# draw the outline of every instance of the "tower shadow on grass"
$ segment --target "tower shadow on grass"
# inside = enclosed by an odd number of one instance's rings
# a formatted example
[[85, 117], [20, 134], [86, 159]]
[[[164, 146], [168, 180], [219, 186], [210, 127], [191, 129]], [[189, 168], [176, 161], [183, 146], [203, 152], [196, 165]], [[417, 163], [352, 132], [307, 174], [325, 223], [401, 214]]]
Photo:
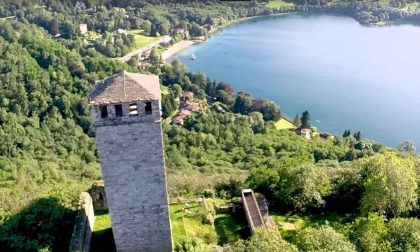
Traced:
[[92, 233], [91, 245], [90, 250], [92, 252], [101, 252], [99, 251], [115, 252], [116, 250], [114, 238], [110, 221], [109, 212], [108, 210], [96, 210], [95, 213], [95, 220], [94, 229]]
[[90, 250], [92, 252], [98, 252], [103, 251], [114, 252], [116, 251], [113, 234], [112, 232], [112, 228], [106, 228], [108, 229], [103, 229], [103, 230], [92, 233], [91, 247]]
[[[220, 214], [216, 217], [214, 225], [215, 225], [215, 229], [219, 237], [218, 242], [219, 245], [223, 245], [228, 243], [232, 243], [239, 239], [245, 239], [249, 238], [251, 234], [246, 222], [245, 217], [238, 213], [234, 214], [227, 213], [225, 214]], [[243, 213], [242, 211], [239, 213]]]
[[47, 249], [53, 251], [68, 251], [69, 247], [69, 242], [72, 234], [76, 212], [71, 209], [61, 205], [58, 199], [54, 197], [47, 197], [38, 199], [34, 201], [18, 213], [8, 218], [0, 227], [0, 251], [38, 251], [43, 249]]

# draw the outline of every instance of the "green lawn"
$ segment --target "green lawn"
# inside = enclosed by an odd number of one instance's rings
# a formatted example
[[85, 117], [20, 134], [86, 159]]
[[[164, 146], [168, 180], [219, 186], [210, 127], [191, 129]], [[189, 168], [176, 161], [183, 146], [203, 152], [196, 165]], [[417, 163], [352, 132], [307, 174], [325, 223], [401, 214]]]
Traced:
[[95, 211], [95, 219], [92, 236], [91, 245], [91, 251], [107, 251], [112, 252], [116, 251], [115, 246], [114, 240], [112, 232], [110, 214], [109, 216], [108, 210], [102, 210], [100, 211]]
[[172, 232], [173, 239], [175, 243], [179, 241], [183, 236], [186, 236], [186, 229], [184, 223], [184, 218], [182, 212], [182, 205], [178, 204], [173, 204], [169, 206], [170, 216], [171, 220]]
[[247, 226], [235, 219], [231, 214], [227, 214], [223, 213], [224, 214], [218, 214], [216, 215], [215, 224], [215, 228], [218, 235], [218, 244], [221, 245], [228, 243], [232, 243], [242, 238], [241, 234], [244, 228], [248, 229], [247, 228]]
[[[235, 242], [239, 239], [246, 239], [250, 234], [245, 217], [240, 215], [233, 215], [229, 213], [220, 213], [215, 216], [214, 226], [205, 221], [206, 211], [204, 205], [200, 203], [193, 202], [188, 204], [188, 208], [183, 204], [173, 204], [169, 205], [172, 233], [172, 237], [175, 244], [182, 240], [185, 236], [199, 238], [205, 242], [209, 248], [214, 245], [222, 245]], [[353, 222], [355, 217], [351, 215], [341, 215], [333, 213], [326, 214], [306, 215], [302, 216], [298, 215], [282, 214], [271, 211], [270, 215], [273, 219], [282, 235], [287, 241], [293, 241], [298, 231], [309, 226], [318, 226], [328, 224], [340, 233], [347, 234], [349, 226], [349, 224]], [[92, 251], [115, 251], [115, 246], [112, 231], [110, 217], [107, 211], [95, 211], [95, 222], [91, 241]]]
[[154, 37], [146, 36], [143, 31], [144, 30], [139, 29], [136, 29], [128, 31], [128, 34], [130, 34], [134, 36], [135, 40], [135, 49], [139, 49], [144, 47], [151, 43], [155, 42], [161, 38], [159, 37]]
[[282, 0], [271, 0], [267, 3], [266, 7], [271, 8], [276, 8], [293, 7], [294, 5], [294, 3], [289, 3]]
[[[203, 223], [203, 219], [205, 219], [206, 213], [204, 206], [200, 203], [190, 203], [186, 208], [184, 204], [171, 204], [169, 207], [172, 230], [172, 234], [173, 238], [175, 244], [180, 241], [183, 237], [188, 236], [201, 238], [209, 244], [214, 242], [217, 238], [217, 236], [211, 224]], [[183, 211], [185, 207], [187, 211]]]
[[290, 122], [282, 118], [280, 120], [275, 123], [276, 130], [277, 129], [293, 129], [297, 127]]
[[214, 226], [213, 226], [205, 221], [206, 212], [202, 203], [190, 203], [187, 209], [190, 212], [183, 211], [185, 204], [171, 204], [169, 207], [171, 222], [173, 240], [175, 244], [182, 240], [182, 238], [186, 236], [199, 238], [205, 242], [208, 246], [217, 245], [217, 244], [222, 245], [228, 243], [234, 242], [244, 236], [243, 233], [243, 229], [246, 229], [246, 224], [237, 219], [229, 213], [217, 214], [215, 217]]
[[298, 230], [302, 229], [309, 226], [318, 226], [322, 225], [327, 224], [334, 228], [337, 231], [344, 234], [348, 232], [348, 228], [350, 223], [354, 220], [354, 216], [348, 215], [339, 215], [334, 213], [313, 215], [308, 215], [304, 216], [284, 214], [274, 213], [270, 213], [270, 215], [278, 226], [280, 231], [285, 239], [290, 241], [294, 238]]
[[390, 0], [379, 0], [380, 3], [384, 5], [389, 5], [390, 4]]
[[93, 232], [96, 232], [108, 229], [109, 228], [111, 228], [111, 221], [110, 216], [107, 210], [103, 210], [99, 211], [96, 211], [95, 214], [95, 218]]

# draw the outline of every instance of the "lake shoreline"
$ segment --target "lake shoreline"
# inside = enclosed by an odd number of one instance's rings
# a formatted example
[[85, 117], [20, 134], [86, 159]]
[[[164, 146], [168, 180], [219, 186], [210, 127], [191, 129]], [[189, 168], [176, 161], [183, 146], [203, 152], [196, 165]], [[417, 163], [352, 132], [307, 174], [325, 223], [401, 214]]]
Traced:
[[[302, 14], [317, 15], [319, 14], [324, 15], [333, 15], [335, 14], [327, 13], [303, 12], [288, 12], [284, 13], [280, 13], [265, 15], [253, 16], [240, 18], [231, 20], [226, 23], [219, 26], [213, 29], [208, 32], [209, 38], [213, 34], [215, 34], [228, 27], [237, 24], [247, 21], [255, 19], [263, 18], [274, 17], [288, 16], [296, 14], [298, 15]], [[192, 38], [194, 39], [183, 40], [173, 45], [162, 53], [162, 60], [166, 63], [171, 63], [175, 60], [175, 56], [187, 49], [193, 46], [198, 44], [207, 42], [208, 38], [200, 39], [202, 38]], [[394, 21], [390, 21], [366, 24], [361, 23], [353, 17], [350, 16], [337, 14], [337, 16], [349, 17], [353, 19], [361, 25], [377, 27], [383, 27], [390, 26], [398, 24], [405, 24], [416, 25], [409, 23], [401, 23]]]
[[181, 40], [181, 41], [173, 45], [162, 53], [162, 60], [167, 63], [172, 63], [175, 59], [174, 57], [179, 53], [197, 44], [199, 42], [195, 40]]
[[[188, 40], [182, 40], [173, 45], [166, 50], [162, 54], [162, 61], [166, 63], [171, 64], [175, 60], [175, 56], [187, 49], [198, 44], [207, 42], [208, 38], [202, 39], [193, 38]], [[288, 13], [281, 13], [269, 15], [265, 15], [248, 17], [231, 20], [224, 24], [215, 28], [207, 34], [211, 35], [218, 32], [232, 25], [247, 21], [254, 19], [268, 17], [285, 16], [295, 14], [298, 12], [290, 12]]]
[[[245, 90], [255, 97], [273, 100], [282, 107], [282, 113], [290, 118], [303, 111], [309, 110], [313, 119], [313, 124], [323, 132], [329, 132], [340, 136], [344, 130], [349, 129], [354, 132], [361, 131], [364, 137], [375, 140], [394, 147], [407, 138], [420, 143], [415, 130], [420, 126], [409, 114], [419, 110], [414, 78], [419, 75], [415, 70], [420, 63], [411, 48], [419, 48], [416, 42], [420, 37], [420, 28], [410, 25], [382, 27], [361, 25], [353, 19], [342, 15], [294, 15], [281, 18], [254, 19], [236, 26], [230, 26], [221, 32], [214, 34], [206, 43], [188, 50], [176, 56], [192, 72], [202, 71], [212, 79], [232, 83], [235, 90]], [[394, 120], [389, 119], [384, 111], [389, 111], [398, 116], [401, 126], [395, 124]], [[386, 49], [399, 44], [401, 49], [397, 52]], [[409, 63], [402, 69], [396, 62], [404, 61]], [[193, 61], [189, 58], [192, 53], [197, 54], [197, 59]], [[398, 94], [405, 94], [403, 100], [398, 98]], [[309, 63], [308, 67], [303, 67], [302, 62]], [[386, 55], [387, 60], [381, 59], [380, 55]], [[357, 49], [354, 44], [365, 45]], [[316, 41], [317, 43], [304, 43], [304, 41]], [[388, 101], [394, 105], [384, 104], [384, 100]], [[359, 106], [348, 106], [351, 104], [363, 104]], [[308, 28], [317, 32], [308, 33]], [[403, 81], [406, 85], [396, 85]], [[407, 35], [412, 39], [404, 40]], [[331, 36], [331, 30], [337, 35]], [[384, 69], [393, 69], [393, 71], [384, 71]]]

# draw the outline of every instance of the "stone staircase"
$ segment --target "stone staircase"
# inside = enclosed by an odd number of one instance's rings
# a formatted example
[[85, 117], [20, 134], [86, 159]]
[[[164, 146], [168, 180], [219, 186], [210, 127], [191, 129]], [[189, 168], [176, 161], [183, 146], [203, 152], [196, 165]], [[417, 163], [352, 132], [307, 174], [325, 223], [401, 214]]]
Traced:
[[242, 201], [244, 209], [245, 214], [250, 228], [252, 233], [254, 231], [256, 227], [265, 226], [263, 218], [253, 192], [251, 189], [245, 189], [243, 190], [242, 191]]

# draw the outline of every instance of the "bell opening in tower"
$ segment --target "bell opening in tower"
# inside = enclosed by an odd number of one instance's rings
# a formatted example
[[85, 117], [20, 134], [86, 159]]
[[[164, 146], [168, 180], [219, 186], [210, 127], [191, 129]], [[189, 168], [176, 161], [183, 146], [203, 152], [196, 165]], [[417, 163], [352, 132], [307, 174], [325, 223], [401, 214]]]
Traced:
[[101, 118], [107, 118], [108, 116], [107, 106], [100, 106]]
[[146, 102], [145, 107], [145, 114], [150, 115], [148, 114], [152, 114], [152, 103], [150, 102]]

